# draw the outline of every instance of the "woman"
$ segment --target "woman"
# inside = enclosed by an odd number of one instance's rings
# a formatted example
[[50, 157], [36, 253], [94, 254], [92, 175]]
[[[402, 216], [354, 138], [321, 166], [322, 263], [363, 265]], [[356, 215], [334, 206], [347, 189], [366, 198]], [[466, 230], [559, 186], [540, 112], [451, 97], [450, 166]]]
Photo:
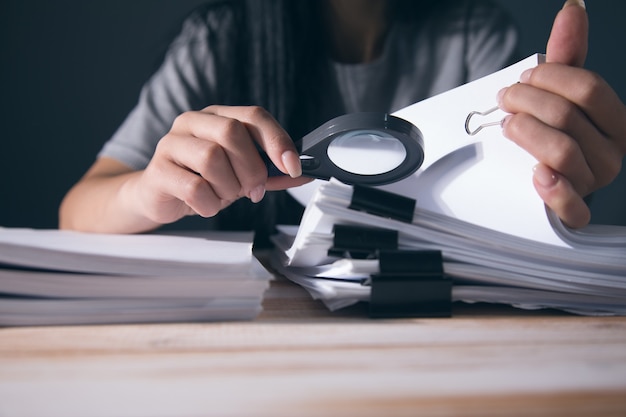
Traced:
[[[302, 209], [282, 192], [265, 195], [266, 190], [279, 190], [304, 184], [293, 140], [334, 116], [353, 111], [392, 111], [497, 70], [515, 59], [516, 32], [506, 15], [486, 1], [451, 0], [445, 1], [323, 0], [300, 1], [278, 0], [213, 1], [193, 13], [170, 48], [162, 66], [145, 85], [138, 104], [81, 181], [67, 195], [60, 209], [60, 227], [102, 232], [142, 232], [195, 214], [212, 218], [219, 228], [255, 228], [260, 238], [271, 232], [274, 224], [297, 221]], [[542, 198], [567, 223], [576, 228], [589, 222], [589, 212], [582, 198], [616, 177], [626, 146], [626, 110], [613, 91], [597, 76], [579, 68], [586, 54], [586, 15], [583, 3], [569, 0], [557, 17], [548, 47], [548, 60], [554, 62], [525, 74], [521, 83], [502, 91], [498, 98], [501, 107], [512, 114], [503, 126], [505, 135], [529, 151], [540, 161], [535, 171], [535, 185]], [[279, 169], [290, 176], [269, 179], [257, 148], [262, 148]]]

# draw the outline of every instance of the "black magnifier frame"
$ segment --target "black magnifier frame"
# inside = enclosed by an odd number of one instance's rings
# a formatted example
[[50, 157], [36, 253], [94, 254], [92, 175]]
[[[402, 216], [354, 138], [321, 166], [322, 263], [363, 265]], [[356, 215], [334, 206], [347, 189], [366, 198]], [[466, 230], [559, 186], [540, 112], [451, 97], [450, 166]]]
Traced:
[[[352, 185], [365, 185], [372, 186], [393, 183], [409, 176], [419, 169], [423, 162], [424, 156], [423, 136], [419, 129], [411, 123], [403, 119], [384, 113], [349, 113], [335, 118], [323, 124], [296, 142], [296, 146], [299, 150], [303, 176], [326, 180], [333, 177], [344, 183]], [[374, 138], [378, 137], [384, 139], [392, 138], [397, 140], [403, 145], [405, 153], [404, 160], [392, 169], [385, 172], [374, 174], [361, 174], [348, 171], [335, 164], [328, 155], [329, 146], [335, 141], [355, 132], [359, 135], [369, 135]], [[266, 158], [268, 165], [269, 176], [284, 175]]]

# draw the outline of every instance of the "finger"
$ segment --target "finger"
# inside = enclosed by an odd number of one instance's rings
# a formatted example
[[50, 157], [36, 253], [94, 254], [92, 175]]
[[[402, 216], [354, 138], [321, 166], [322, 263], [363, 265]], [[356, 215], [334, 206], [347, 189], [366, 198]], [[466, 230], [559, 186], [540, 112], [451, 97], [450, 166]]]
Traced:
[[[200, 176], [174, 163], [170, 160], [163, 160], [157, 163], [151, 163], [144, 173], [152, 178], [158, 178], [158, 184], [151, 181], [155, 190], [155, 207], [167, 206], [176, 212], [167, 212], [153, 213], [154, 216], [159, 216], [159, 223], [167, 223], [190, 214], [190, 210], [204, 217], [211, 217], [218, 213], [222, 207], [229, 204], [230, 202], [222, 200], [216, 195], [209, 183]], [[177, 205], [171, 204], [171, 200], [177, 200], [181, 203]]]
[[533, 183], [538, 193], [548, 207], [552, 209], [567, 226], [574, 228], [578, 228], [586, 226], [589, 222], [591, 216], [590, 211], [583, 199], [572, 187], [570, 183], [562, 176], [555, 172], [545, 165], [537, 164], [534, 169]]
[[301, 165], [296, 148], [292, 140], [287, 133], [273, 117], [263, 108], [256, 106], [241, 107], [225, 106], [210, 106], [204, 110], [224, 117], [234, 118], [243, 122], [253, 138], [267, 154], [275, 165], [284, 173], [294, 177], [298, 177], [302, 174]]
[[616, 145], [622, 154], [626, 154], [626, 123], [621, 122], [626, 120], [626, 107], [615, 92], [606, 81], [594, 73], [583, 69], [570, 67], [558, 64], [545, 64], [537, 67], [522, 74], [521, 82], [560, 96], [575, 104], [583, 111], [585, 115], [597, 128], [601, 132]]
[[531, 154], [540, 162], [568, 178], [578, 192], [585, 195], [594, 189], [595, 179], [594, 174], [588, 164], [579, 146], [566, 134], [545, 124], [531, 115], [523, 112], [505, 117], [503, 125], [503, 135], [508, 138]]
[[[188, 112], [178, 116], [171, 131], [178, 135], [190, 135], [199, 139], [219, 145], [224, 151], [240, 185], [237, 189], [242, 191], [238, 195], [247, 196], [254, 202], [260, 201], [265, 193], [265, 184], [267, 177], [267, 170], [261, 158], [251, 135], [246, 126], [241, 121], [202, 111], [204, 112]], [[205, 154], [200, 156], [210, 165], [211, 154]]]
[[518, 144], [540, 160], [568, 177], [579, 192], [586, 194], [610, 182], [618, 172], [620, 163], [618, 154], [613, 143], [605, 138], [581, 111], [577, 106], [562, 97], [528, 85], [519, 84], [509, 87], [499, 98], [501, 107], [516, 114], [505, 121], [504, 135]]
[[588, 18], [583, 0], [567, 0], [564, 5], [555, 18], [546, 49], [546, 61], [581, 67], [582, 67], [586, 58], [588, 47]]
[[223, 148], [214, 142], [193, 137], [181, 137], [170, 134], [158, 143], [159, 152], [163, 152], [172, 162], [193, 172], [198, 174], [208, 182], [218, 198], [222, 200], [232, 201], [244, 195], [241, 185]]
[[223, 208], [229, 205], [233, 201], [222, 200], [215, 194], [210, 184], [199, 176], [182, 169], [180, 174], [172, 184], [174, 189], [171, 190], [172, 194], [183, 202], [196, 213], [203, 217], [212, 217], [219, 213]]
[[288, 176], [279, 176], [277, 177], [273, 177], [268, 179], [267, 186], [267, 190], [282, 190], [286, 189], [300, 186], [313, 181], [313, 178], [306, 177], [302, 176], [296, 178], [292, 178]]

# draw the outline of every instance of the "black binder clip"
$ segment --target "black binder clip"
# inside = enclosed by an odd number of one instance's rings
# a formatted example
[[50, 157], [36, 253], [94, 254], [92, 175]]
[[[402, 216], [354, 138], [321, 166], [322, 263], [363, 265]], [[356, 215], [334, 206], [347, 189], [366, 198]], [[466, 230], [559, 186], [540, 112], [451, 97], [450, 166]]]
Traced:
[[354, 185], [351, 203], [348, 208], [359, 211], [363, 211], [378, 216], [398, 220], [407, 223], [412, 223], [416, 202], [415, 200], [404, 196], [379, 189], [365, 186]]
[[451, 317], [452, 280], [444, 275], [441, 251], [380, 251], [379, 256], [379, 263], [380, 273], [371, 276], [371, 290], [369, 312], [371, 318]]
[[329, 256], [339, 257], [353, 259], [371, 259], [378, 258], [378, 252], [381, 250], [394, 250], [398, 248], [398, 231], [389, 229], [338, 224], [334, 226], [333, 246], [328, 251]]

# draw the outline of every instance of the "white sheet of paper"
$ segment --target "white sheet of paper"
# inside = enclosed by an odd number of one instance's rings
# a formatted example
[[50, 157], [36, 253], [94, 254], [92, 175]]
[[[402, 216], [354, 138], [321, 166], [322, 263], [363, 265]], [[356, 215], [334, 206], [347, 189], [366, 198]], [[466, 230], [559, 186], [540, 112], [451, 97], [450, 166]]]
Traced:
[[248, 269], [252, 258], [252, 232], [234, 233], [204, 232], [191, 235], [152, 234], [129, 235], [85, 233], [71, 231], [50, 229], [6, 228], [0, 227], [0, 261], [12, 265], [20, 265], [29, 267], [70, 271], [133, 275], [159, 275], [173, 273], [189, 275], [210, 271], [239, 271]]
[[107, 234], [85, 233], [52, 229], [4, 228], [0, 227], [0, 244], [21, 245], [25, 247], [48, 249], [54, 251], [81, 254], [92, 254], [125, 258], [138, 258], [148, 260], [167, 260], [189, 262], [207, 263], [211, 262], [229, 264], [239, 264], [249, 262], [251, 255], [252, 239], [250, 234], [246, 234], [245, 239], [233, 234], [237, 239], [225, 234], [215, 234], [215, 239], [208, 232], [206, 240], [199, 236], [194, 237], [152, 234]]
[[[419, 128], [424, 138], [425, 159], [421, 168], [413, 175], [401, 181], [380, 187], [387, 190], [416, 199], [418, 207], [449, 216], [480, 226], [521, 237], [561, 246], [567, 246], [555, 232], [546, 213], [546, 208], [532, 184], [532, 169], [537, 162], [531, 155], [503, 136], [500, 126], [494, 126], [483, 129], [476, 136], [469, 136], [465, 130], [465, 121], [470, 112], [487, 110], [496, 106], [496, 96], [499, 90], [518, 82], [522, 72], [537, 65], [542, 59], [542, 55], [536, 54], [495, 73], [407, 107], [398, 111], [394, 115], [409, 121]], [[291, 194], [305, 205], [322, 181], [315, 181], [305, 186], [290, 190]], [[500, 110], [486, 117], [484, 121], [501, 120], [506, 114]], [[482, 123], [480, 116], [476, 116], [472, 124]]]
[[[456, 218], [470, 223], [516, 236], [562, 246], [568, 246], [556, 235], [547, 215], [545, 205], [532, 185], [532, 169], [537, 162], [531, 155], [503, 136], [500, 126], [487, 127], [474, 136], [469, 136], [465, 130], [465, 120], [471, 111], [485, 111], [496, 106], [496, 96], [499, 90], [517, 82], [522, 72], [537, 65], [542, 57], [537, 54], [501, 71], [400, 110], [395, 115], [414, 123], [423, 132], [425, 145], [425, 162], [417, 173], [407, 179], [384, 187], [387, 190], [415, 198], [419, 207]], [[506, 114], [499, 110], [487, 118], [476, 116], [473, 122], [478, 123], [502, 119]]]

